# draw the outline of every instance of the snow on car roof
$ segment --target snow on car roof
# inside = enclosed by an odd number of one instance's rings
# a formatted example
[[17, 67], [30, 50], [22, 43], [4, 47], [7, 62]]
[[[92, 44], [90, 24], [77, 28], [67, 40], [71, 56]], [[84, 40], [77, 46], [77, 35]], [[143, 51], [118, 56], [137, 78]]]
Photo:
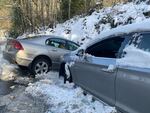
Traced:
[[123, 26], [120, 26], [116, 28], [109, 30], [108, 30], [101, 32], [100, 37], [107, 37], [113, 35], [117, 35], [128, 34], [134, 32], [146, 31], [150, 31], [150, 19], [145, 19], [147, 20], [137, 23], [135, 23]]
[[86, 43], [81, 46], [81, 48], [85, 49], [86, 48], [90, 45], [95, 43], [106, 38], [113, 36], [118, 36], [126, 34], [129, 34], [135, 32], [145, 32], [150, 31], [150, 19], [147, 19], [143, 21], [138, 23], [128, 24], [130, 25], [119, 26], [119, 27], [108, 30], [103, 31], [99, 34], [97, 38], [93, 40], [94, 39], [89, 39]]

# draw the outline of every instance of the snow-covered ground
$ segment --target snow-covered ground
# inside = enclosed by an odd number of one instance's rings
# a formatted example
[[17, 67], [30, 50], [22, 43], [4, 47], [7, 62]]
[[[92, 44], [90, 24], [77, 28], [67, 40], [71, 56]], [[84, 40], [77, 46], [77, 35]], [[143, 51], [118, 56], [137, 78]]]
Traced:
[[45, 101], [49, 107], [47, 113], [114, 113], [116, 112], [115, 108], [108, 106], [101, 102], [92, 100], [92, 96], [91, 95], [87, 95], [85, 96], [82, 89], [78, 87], [75, 87], [73, 83], [69, 84], [71, 83], [64, 84], [63, 81], [63, 79], [58, 77], [58, 73], [56, 72], [51, 72], [49, 73], [41, 76], [37, 76], [37, 79], [39, 79], [39, 81], [33, 84], [29, 84], [29, 87], [26, 88], [26, 93], [38, 98], [39, 98]]
[[[3, 45], [0, 45], [0, 79], [5, 81], [12, 80], [15, 78], [16, 74], [16, 72], [14, 70], [19, 67], [17, 67], [17, 66], [12, 64], [8, 63], [9, 62], [4, 59], [3, 60], [2, 52], [3, 48], [4, 50], [5, 44], [1, 44]], [[4, 37], [2, 41], [5, 41]]]

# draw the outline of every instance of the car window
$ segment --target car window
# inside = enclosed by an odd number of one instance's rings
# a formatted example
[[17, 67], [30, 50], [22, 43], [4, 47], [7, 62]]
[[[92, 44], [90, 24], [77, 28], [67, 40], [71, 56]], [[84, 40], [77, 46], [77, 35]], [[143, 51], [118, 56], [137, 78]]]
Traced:
[[52, 46], [57, 48], [66, 49], [66, 41], [59, 39], [47, 39], [45, 43], [46, 43], [46, 45]]
[[120, 50], [121, 45], [124, 40], [124, 38], [120, 37], [111, 37], [113, 38], [106, 39], [95, 44], [87, 48], [86, 53], [90, 54], [96, 57], [103, 57], [112, 58], [116, 58], [118, 54], [119, 48]]
[[146, 34], [134, 33], [136, 34], [132, 35], [132, 37], [129, 43], [129, 45], [133, 45], [137, 48], [142, 50], [150, 52], [150, 34]]
[[135, 67], [148, 68], [150, 67], [148, 59], [150, 59], [150, 57], [148, 53], [149, 51], [150, 53], [150, 35], [146, 33], [136, 33], [132, 34], [129, 36], [129, 40], [122, 52], [120, 61], [118, 60], [119, 65], [123, 65]]
[[139, 43], [141, 39], [142, 35], [139, 33], [133, 33], [135, 34], [131, 35], [131, 38], [128, 45], [132, 45], [131, 44], [135, 46], [136, 48]]
[[79, 45], [76, 44], [72, 42], [68, 41], [67, 44], [67, 49], [73, 51], [77, 49], [78, 49]]
[[148, 34], [142, 34], [144, 35], [140, 35], [142, 36], [138, 38], [139, 42], [137, 46], [137, 48], [141, 49], [145, 51], [150, 52], [150, 35]]

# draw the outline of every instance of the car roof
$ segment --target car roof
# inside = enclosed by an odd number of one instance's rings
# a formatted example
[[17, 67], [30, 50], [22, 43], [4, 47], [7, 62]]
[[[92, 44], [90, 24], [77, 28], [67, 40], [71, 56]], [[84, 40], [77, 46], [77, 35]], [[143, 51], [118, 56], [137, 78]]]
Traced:
[[40, 44], [44, 45], [43, 44], [45, 45], [45, 41], [50, 38], [55, 39], [61, 39], [67, 41], [72, 42], [79, 46], [80, 45], [74, 42], [64, 38], [64, 37], [52, 35], [34, 35], [36, 36], [26, 37], [28, 38], [19, 39], [17, 40], [24, 41], [29, 42], [29, 41], [33, 43]]
[[73, 41], [72, 41], [60, 36], [49, 35], [48, 38], [51, 38], [60, 39], [74, 43], [79, 46], [80, 46], [80, 45]]

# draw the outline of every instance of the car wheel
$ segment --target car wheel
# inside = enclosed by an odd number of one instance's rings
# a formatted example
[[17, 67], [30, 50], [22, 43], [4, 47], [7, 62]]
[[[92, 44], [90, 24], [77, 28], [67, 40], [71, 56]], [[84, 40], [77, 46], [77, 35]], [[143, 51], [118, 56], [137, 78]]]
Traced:
[[64, 78], [65, 74], [65, 62], [62, 62], [59, 69], [59, 77], [63, 76]]
[[51, 66], [51, 65], [50, 61], [44, 58], [41, 58], [37, 59], [33, 62], [31, 67], [31, 71], [34, 75], [38, 74], [42, 74], [46, 73], [50, 70]]

